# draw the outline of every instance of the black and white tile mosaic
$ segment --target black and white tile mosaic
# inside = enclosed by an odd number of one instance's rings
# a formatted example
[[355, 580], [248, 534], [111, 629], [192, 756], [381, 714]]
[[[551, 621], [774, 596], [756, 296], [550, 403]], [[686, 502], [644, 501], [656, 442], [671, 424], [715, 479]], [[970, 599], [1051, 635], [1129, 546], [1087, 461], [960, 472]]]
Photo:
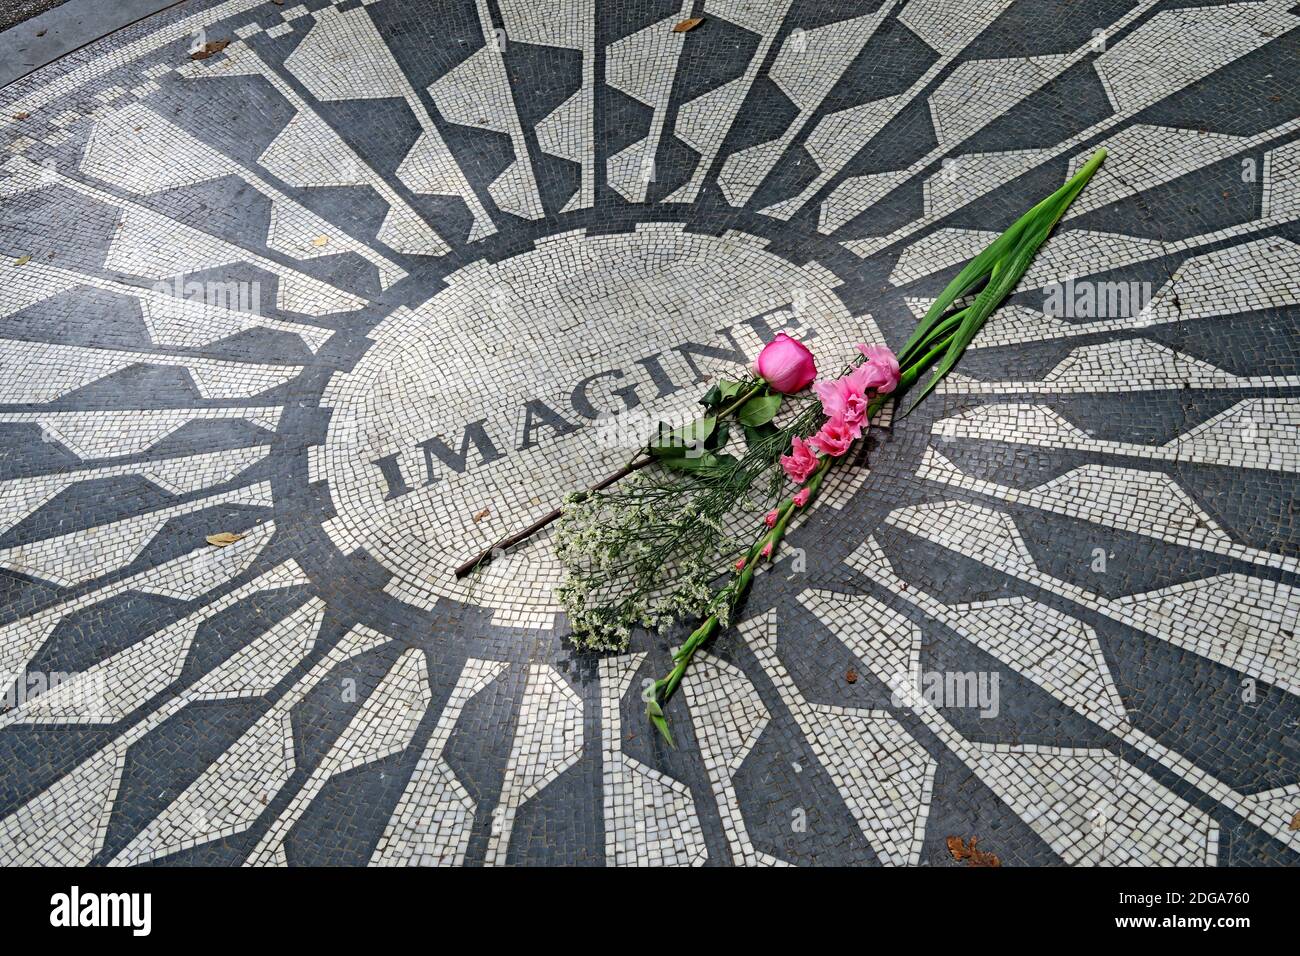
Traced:
[[[1221, 866], [1300, 863], [1300, 526], [1295, 505], [1300, 453], [1300, 11], [1291, 0], [1232, 2], [967, 0], [193, 0], [110, 35], [0, 90], [0, 666], [0, 863], [13, 864], [683, 865], [952, 864], [945, 837], [974, 837], [1009, 864]], [[560, 573], [545, 534], [460, 582], [455, 566], [625, 461], [635, 441], [608, 422], [685, 416], [707, 380], [746, 360], [778, 329], [796, 329], [829, 358], [864, 340], [899, 344], [955, 270], [1102, 144], [1110, 157], [955, 373], [914, 415], [872, 433], [868, 466], [847, 470], [749, 600], [742, 622], [701, 654], [674, 701], [675, 751], [645, 726], [639, 694], [682, 636], [638, 634], [626, 655], [574, 653], [553, 594]]]

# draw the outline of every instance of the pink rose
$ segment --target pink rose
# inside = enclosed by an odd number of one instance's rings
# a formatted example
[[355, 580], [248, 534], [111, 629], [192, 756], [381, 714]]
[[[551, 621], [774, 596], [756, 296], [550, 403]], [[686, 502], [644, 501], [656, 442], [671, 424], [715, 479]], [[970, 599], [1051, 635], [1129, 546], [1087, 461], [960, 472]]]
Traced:
[[862, 380], [865, 389], [872, 389], [881, 394], [887, 394], [893, 391], [899, 383], [900, 370], [897, 358], [888, 347], [860, 344], [856, 347], [867, 360], [854, 371], [867, 371]]
[[779, 518], [779, 510], [774, 508], [765, 515], [764, 524], [769, 528], [774, 527]]
[[854, 427], [848, 424], [844, 418], [837, 416], [826, 421], [817, 434], [810, 439], [810, 444], [830, 457], [839, 457], [844, 454], [860, 434], [861, 426]]
[[812, 353], [806, 346], [781, 332], [761, 350], [756, 363], [758, 373], [775, 391], [785, 394], [793, 394], [807, 387], [815, 379], [816, 371]]
[[818, 458], [808, 443], [796, 435], [792, 441], [791, 455], [780, 456], [780, 464], [789, 478], [797, 484], [803, 484], [817, 466]]
[[793, 496], [792, 500], [794, 505], [801, 508], [807, 503], [811, 493], [811, 489], [805, 487]]

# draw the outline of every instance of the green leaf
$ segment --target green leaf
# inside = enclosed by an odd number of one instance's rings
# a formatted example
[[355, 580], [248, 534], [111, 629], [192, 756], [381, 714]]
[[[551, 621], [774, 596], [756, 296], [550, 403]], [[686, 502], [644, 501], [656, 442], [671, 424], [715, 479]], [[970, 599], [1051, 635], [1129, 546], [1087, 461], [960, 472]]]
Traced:
[[956, 328], [969, 311], [970, 305], [965, 308], [954, 313], [941, 321], [916, 345], [914, 350], [917, 355], [923, 355], [931, 350], [933, 346]]
[[[936, 330], [951, 323], [957, 325], [944, 355], [926, 384], [911, 401], [903, 416], [909, 414], [952, 369], [990, 315], [1019, 282], [1056, 223], [1086, 184], [1105, 157], [1105, 149], [1099, 149], [1071, 179], [1051, 195], [1036, 205], [970, 263], [949, 286], [917, 327], [900, 357], [900, 361], [909, 361], [924, 355], [923, 346], [936, 344], [943, 336]], [[988, 280], [969, 306], [947, 319], [941, 318], [942, 310], [966, 292], [960, 291], [947, 298], [964, 277], [972, 281], [967, 291], [979, 280]]]
[[668, 468], [696, 475], [705, 478], [717, 477], [728, 472], [739, 460], [728, 454], [719, 454], [705, 450], [702, 454], [697, 454], [690, 457], [665, 457], [660, 459], [660, 464]]
[[754, 447], [769, 439], [780, 431], [771, 421], [758, 426], [742, 425], [748, 447]]
[[[647, 698], [646, 715], [665, 739], [669, 746], [675, 748], [675, 744], [668, 726], [667, 720], [663, 713], [662, 708], [656, 696]], [[660, 681], [656, 683], [653, 691], [657, 696]]]
[[651, 715], [650, 719], [653, 724], [658, 730], [670, 747], [675, 749], [675, 744], [666, 719], [662, 715], [656, 716]]
[[782, 400], [782, 395], [776, 394], [755, 397], [746, 402], [739, 411], [738, 418], [742, 425], [751, 426], [759, 426], [772, 421], [780, 407]]
[[1012, 261], [1008, 263], [998, 262], [989, 283], [967, 310], [942, 359], [927, 383], [910, 403], [904, 415], [909, 414], [916, 406], [954, 366], [994, 309], [1016, 284], [1027, 269], [1040, 243], [1028, 241], [1014, 250]]
[[726, 402], [736, 397], [741, 391], [743, 386], [742, 382], [721, 379], [710, 388], [700, 400], [700, 403], [712, 412]]
[[661, 423], [659, 433], [648, 447], [649, 453], [660, 459], [665, 460], [698, 455], [714, 432], [718, 420], [712, 416], [706, 416], [678, 429], [671, 431], [664, 431], [665, 427]]
[[937, 298], [898, 354], [900, 363], [905, 362], [918, 352], [918, 346], [942, 320], [942, 316], [955, 301], [965, 295], [987, 278], [995, 262], [1017, 239], [1024, 228], [1026, 217], [1022, 217], [962, 269]]

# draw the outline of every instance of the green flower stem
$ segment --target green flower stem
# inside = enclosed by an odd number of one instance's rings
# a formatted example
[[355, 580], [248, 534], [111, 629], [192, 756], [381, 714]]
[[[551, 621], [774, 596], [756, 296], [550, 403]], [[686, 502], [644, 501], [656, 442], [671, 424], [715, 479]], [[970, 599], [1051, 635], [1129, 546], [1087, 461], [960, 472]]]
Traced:
[[[936, 342], [926, 354], [910, 363], [908, 368], [900, 372], [899, 386], [895, 389], [895, 393], [900, 394], [906, 391], [929, 365], [940, 357], [948, 348], [953, 335], [949, 334]], [[869, 414], [875, 410], [873, 401], [873, 407], [869, 407]]]
[[955, 365], [990, 315], [1015, 288], [1054, 227], [1105, 159], [1106, 149], [1097, 150], [1073, 177], [1056, 191], [1033, 207], [964, 267], [935, 300], [899, 354], [900, 361], [907, 361], [928, 347], [937, 328], [951, 320], [942, 318], [945, 311], [959, 298], [974, 293], [974, 301], [959, 313], [961, 321], [949, 343], [948, 351], [925, 386], [918, 390], [900, 417], [905, 417]]
[[[793, 497], [787, 499], [778, 507], [778, 518], [771, 529], [756, 539], [744, 556], [744, 564], [729, 587], [719, 597], [734, 608], [743, 598], [750, 587], [764, 548], [770, 542], [774, 554], [796, 513], [812, 506], [831, 467], [841, 459], [824, 456], [804, 486], [810, 493], [801, 509], [794, 504]], [[696, 651], [713, 637], [720, 627], [720, 615], [716, 611], [707, 617], [687, 639], [673, 656], [674, 666], [668, 676], [654, 683], [648, 710], [653, 720], [667, 736], [661, 705], [669, 700], [679, 685]], [[871, 420], [891, 397], [900, 394], [913, 384], [926, 367], [946, 350], [955, 323], [949, 327], [949, 334], [938, 340], [929, 351], [900, 371], [899, 385], [891, 395], [877, 395], [868, 406], [867, 421]]]
[[[919, 342], [913, 351], [917, 352], [929, 348], [932, 344], [941, 340], [947, 341], [951, 338], [951, 334], [963, 321], [970, 306], [960, 311], [943, 321], [930, 332], [923, 341]], [[900, 364], [908, 364], [915, 366], [917, 362], [905, 363], [900, 362]]]
[[[789, 524], [798, 509], [790, 497], [779, 507], [777, 520], [771, 529], [756, 540], [745, 557], [745, 561], [724, 598], [733, 608], [747, 593], [759, 562], [763, 560], [762, 551], [767, 544], [771, 543], [774, 551], [783, 538]], [[719, 616], [715, 611], [690, 636], [674, 656], [675, 665], [668, 677], [656, 683], [659, 701], [666, 702], [676, 690], [696, 650], [711, 638], [721, 625]], [[804, 509], [812, 504], [834, 459], [828, 456], [821, 460], [805, 485], [810, 493]]]
[[[988, 318], [1022, 278], [1043, 242], [1104, 160], [1106, 149], [1098, 149], [1074, 176], [1048, 197], [1036, 204], [970, 262], [954, 277], [929, 309], [899, 353], [900, 381], [892, 396], [900, 396], [914, 385], [922, 371], [937, 362], [934, 373], [902, 414], [906, 416], [953, 367]], [[721, 628], [721, 618], [715, 610], [690, 636], [674, 656], [674, 667], [668, 676], [654, 683], [647, 698], [647, 715], [671, 745], [672, 740], [661, 705], [675, 692], [695, 652]], [[724, 606], [732, 610], [746, 594], [765, 545], [780, 543], [795, 510], [792, 498], [781, 505], [775, 525], [751, 545], [735, 578], [718, 593], [710, 607]], [[829, 468], [838, 460], [825, 455], [805, 485], [809, 492], [805, 507], [813, 503]], [[972, 303], [951, 316], [943, 316], [956, 300], [979, 289]], [[880, 410], [888, 396], [878, 396], [868, 405], [867, 422]]]
[[763, 379], [757, 379], [754, 385], [738, 394], [730, 403], [721, 407], [715, 417], [720, 421], [737, 411], [752, 398], [768, 391], [768, 385]]

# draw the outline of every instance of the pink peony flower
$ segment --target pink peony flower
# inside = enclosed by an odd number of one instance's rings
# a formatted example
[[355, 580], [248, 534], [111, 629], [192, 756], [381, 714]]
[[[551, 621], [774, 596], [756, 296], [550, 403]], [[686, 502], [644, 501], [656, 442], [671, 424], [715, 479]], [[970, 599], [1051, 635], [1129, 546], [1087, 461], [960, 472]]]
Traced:
[[828, 418], [841, 418], [854, 434], [854, 438], [860, 437], [861, 430], [865, 423], [868, 403], [863, 382], [868, 377], [865, 373], [866, 366], [861, 366], [837, 380], [818, 382], [813, 388], [821, 400], [823, 411]]
[[757, 373], [776, 391], [785, 394], [793, 394], [807, 387], [815, 378], [816, 370], [812, 353], [806, 346], [782, 332], [762, 349], [756, 362]]
[[863, 380], [864, 389], [872, 389], [881, 394], [887, 394], [893, 391], [899, 383], [900, 370], [897, 358], [888, 347], [860, 344], [856, 347], [867, 360], [854, 371], [868, 370]]
[[769, 541], [765, 545], [761, 552], [761, 556], [768, 559], [771, 555], [773, 550], [773, 543]]
[[861, 433], [861, 424], [856, 427], [849, 425], [841, 415], [826, 421], [816, 435], [811, 438], [810, 442], [815, 448], [831, 457], [841, 457]]
[[805, 487], [793, 496], [793, 502], [796, 507], [802, 508], [807, 502], [811, 494], [811, 490]]
[[779, 518], [779, 510], [774, 508], [765, 515], [764, 524], [769, 528], [774, 527]]
[[808, 443], [802, 438], [795, 436], [792, 441], [791, 455], [780, 456], [780, 464], [789, 478], [797, 484], [802, 484], [817, 466], [818, 458]]
[[741, 571], [745, 568], [746, 564], [746, 559], [742, 557], [736, 561], [734, 566], [736, 571]]

